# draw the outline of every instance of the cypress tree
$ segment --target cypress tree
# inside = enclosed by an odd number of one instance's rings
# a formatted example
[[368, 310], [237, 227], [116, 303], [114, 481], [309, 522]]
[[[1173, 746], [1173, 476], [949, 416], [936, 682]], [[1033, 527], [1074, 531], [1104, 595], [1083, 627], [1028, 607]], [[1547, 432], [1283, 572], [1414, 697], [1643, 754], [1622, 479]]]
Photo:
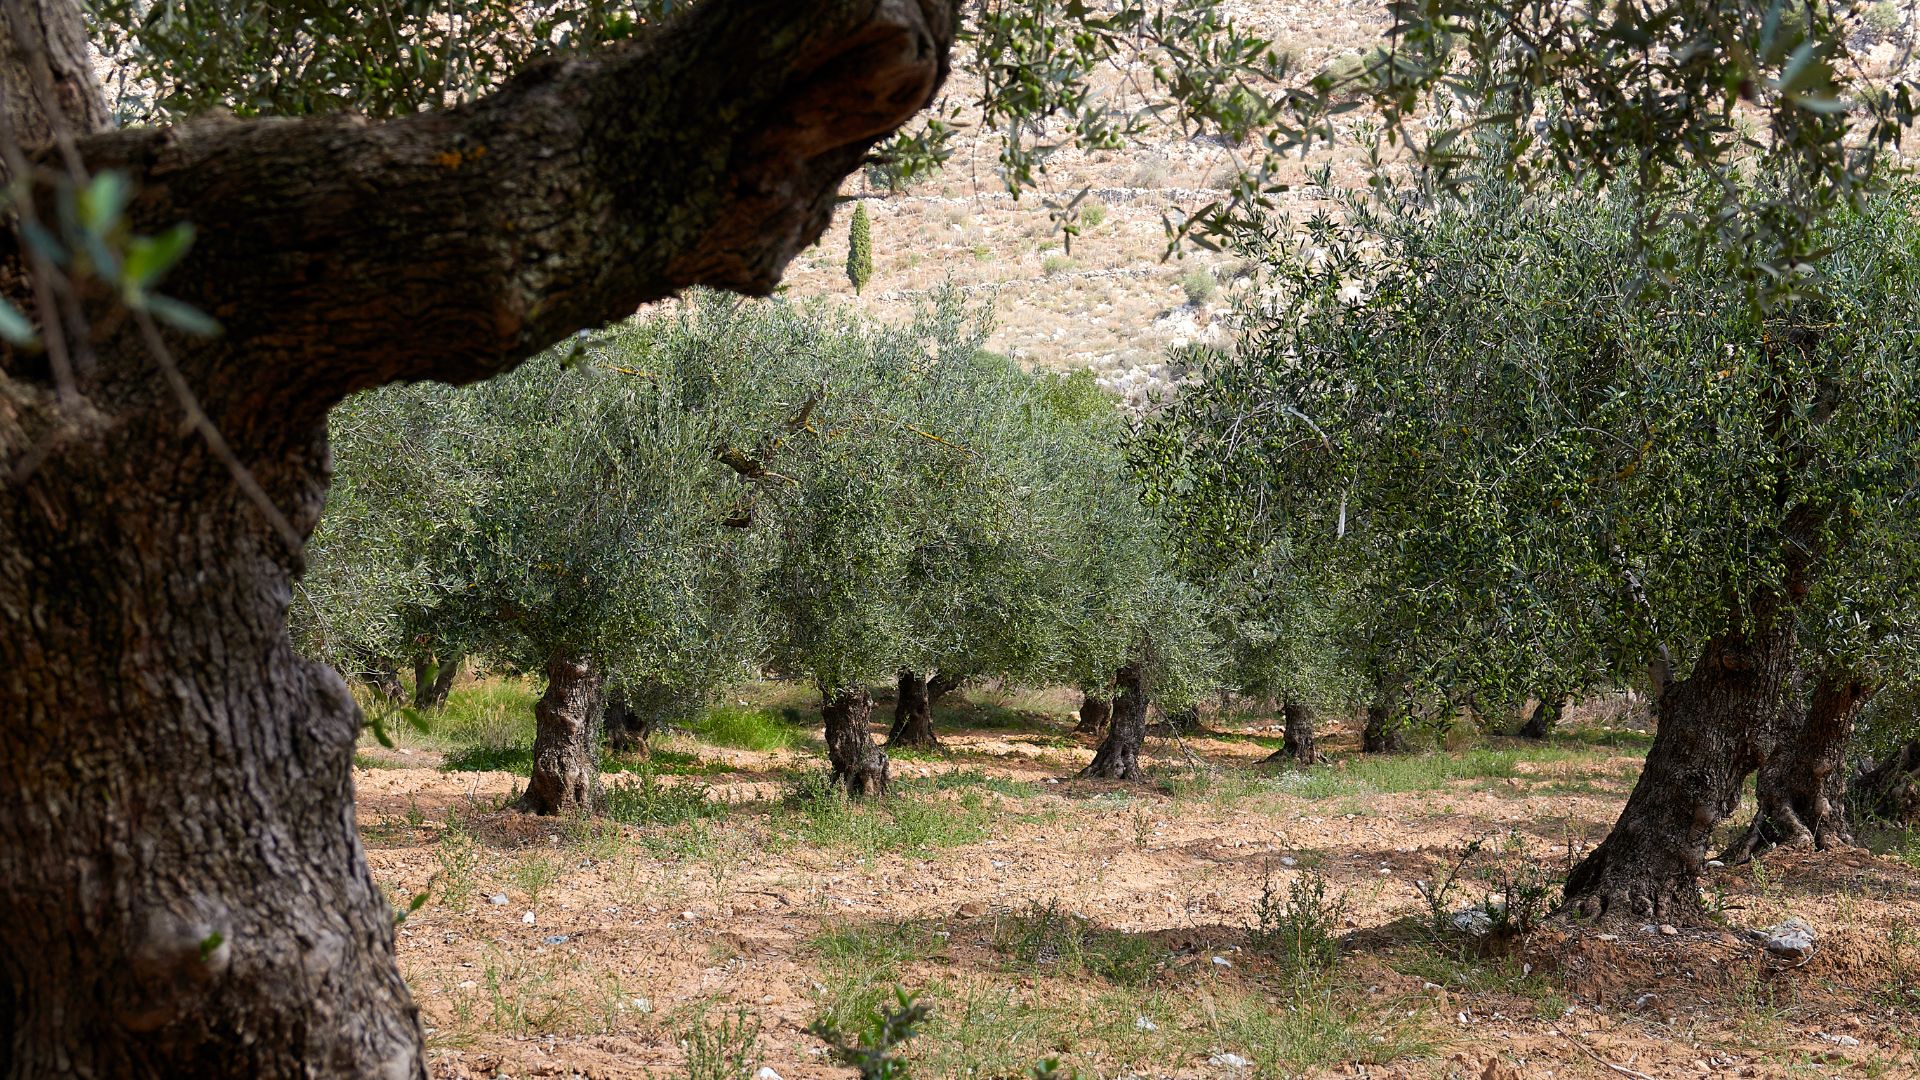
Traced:
[[848, 277], [858, 296], [872, 276], [872, 256], [869, 218], [863, 204], [856, 206], [850, 225], [849, 248], [846, 269]]

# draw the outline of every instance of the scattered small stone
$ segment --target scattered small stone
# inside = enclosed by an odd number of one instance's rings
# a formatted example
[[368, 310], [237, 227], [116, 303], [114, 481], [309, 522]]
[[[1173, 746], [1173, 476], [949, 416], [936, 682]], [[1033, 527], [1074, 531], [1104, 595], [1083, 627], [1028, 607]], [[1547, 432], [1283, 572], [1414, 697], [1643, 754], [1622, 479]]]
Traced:
[[1662, 935], [1667, 936], [1674, 936], [1678, 934], [1677, 928], [1669, 924], [1660, 924], [1657, 931]]
[[1716, 859], [1706, 861], [1705, 866], [1710, 869], [1724, 868], [1725, 864], [1723, 861]]
[[1654, 993], [1649, 992], [1642, 994], [1635, 999], [1633, 1003], [1633, 1008], [1637, 1010], [1643, 1010], [1658, 1002], [1658, 995]]
[[1477, 905], [1457, 910], [1451, 917], [1451, 924], [1455, 930], [1477, 938], [1491, 933], [1493, 926], [1492, 914]]
[[1818, 1037], [1824, 1040], [1841, 1046], [1854, 1047], [1861, 1045], [1859, 1040], [1853, 1037], [1841, 1034], [1818, 1033]]
[[770, 1067], [766, 1066], [762, 1066], [754, 1073], [754, 1080], [783, 1080], [779, 1073]]
[[523, 924], [531, 926], [535, 924], [536, 920], [535, 912], [529, 910], [523, 914], [522, 919]]
[[1281, 865], [1285, 867], [1292, 867], [1296, 865], [1296, 859], [1290, 856], [1283, 856], [1280, 860]]
[[1140, 1016], [1135, 1019], [1134, 1025], [1137, 1030], [1148, 1032], [1157, 1031], [1157, 1025], [1149, 1018], [1144, 1016]]
[[550, 945], [555, 945], [562, 944], [569, 940], [569, 935], [563, 934], [553, 934], [543, 938], [544, 943]]
[[1244, 1068], [1251, 1064], [1250, 1060], [1228, 1051], [1211, 1055], [1208, 1060], [1210, 1065], [1221, 1066], [1234, 1069]]
[[489, 897], [489, 903], [498, 906], [504, 906], [509, 902], [509, 898], [503, 893], [496, 893]]
[[1641, 933], [1651, 936], [1658, 935], [1658, 927], [1654, 924], [1644, 924], [1640, 929]]
[[1211, 958], [1213, 965], [1223, 968], [1232, 968], [1232, 963], [1226, 957], [1216, 955]]
[[696, 920], [698, 916], [697, 912], [690, 910], [686, 910], [680, 913], [680, 918], [684, 921], [690, 922]]
[[637, 996], [630, 999], [628, 1004], [633, 1011], [643, 1014], [650, 1014], [653, 1009], [650, 999], [644, 996]]

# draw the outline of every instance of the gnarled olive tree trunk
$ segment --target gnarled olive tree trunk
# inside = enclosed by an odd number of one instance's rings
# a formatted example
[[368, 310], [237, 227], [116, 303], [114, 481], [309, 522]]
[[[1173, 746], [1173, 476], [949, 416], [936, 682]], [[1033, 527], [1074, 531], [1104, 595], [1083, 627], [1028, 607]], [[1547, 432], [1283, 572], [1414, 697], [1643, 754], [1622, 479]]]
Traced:
[[[473, 105], [376, 124], [347, 114], [296, 120], [209, 119], [171, 128], [94, 132], [103, 117], [74, 0], [29, 0], [0, 7], [0, 101], [21, 140], [41, 140], [21, 49], [53, 67], [50, 115], [64, 114], [86, 168], [120, 170], [132, 185], [127, 224], [145, 236], [191, 221], [197, 240], [159, 289], [219, 320], [219, 337], [159, 334], [172, 370], [107, 288], [80, 292], [76, 311], [40, 302], [17, 224], [0, 224], [0, 293], [67, 350], [0, 349], [0, 1076], [423, 1078], [421, 1026], [394, 961], [392, 911], [371, 876], [354, 828], [351, 758], [362, 719], [339, 676], [294, 654], [285, 625], [291, 590], [328, 484], [327, 410], [349, 393], [398, 380], [468, 382], [507, 370], [555, 342], [697, 283], [762, 295], [827, 225], [839, 184], [878, 140], [927, 102], [943, 77], [956, 9], [944, 0], [742, 0], [696, 5], [632, 41], [538, 67]], [[64, 175], [67, 154], [38, 151], [47, 174]], [[35, 195], [41, 209], [57, 205], [49, 180]], [[205, 416], [188, 426], [183, 390]]]
[[653, 726], [651, 716], [632, 707], [632, 697], [624, 687], [609, 690], [604, 696], [605, 703], [602, 714], [602, 731], [609, 749], [618, 753], [646, 753]]
[[1805, 702], [1790, 699], [1777, 713], [1777, 728], [1765, 734], [1764, 759], [1756, 772], [1756, 814], [1749, 827], [1721, 858], [1730, 863], [1746, 861], [1775, 846], [1812, 847], [1822, 850], [1853, 846], [1846, 813], [1846, 751], [1856, 717], [1876, 689], [1863, 680], [1843, 672], [1828, 670], [1821, 673]]
[[1920, 740], [1911, 740], [1897, 746], [1882, 759], [1863, 772], [1854, 783], [1852, 810], [1856, 818], [1871, 818], [1906, 824], [1920, 822]]
[[1385, 697], [1377, 697], [1367, 705], [1365, 725], [1362, 734], [1362, 751], [1369, 753], [1402, 753], [1406, 748], [1405, 734], [1400, 712], [1392, 701]]
[[1116, 681], [1118, 693], [1114, 701], [1107, 734], [1089, 765], [1078, 774], [1082, 778], [1144, 781], [1146, 777], [1139, 761], [1147, 730], [1148, 697], [1142, 664], [1136, 661], [1121, 667]]
[[1316, 764], [1319, 759], [1314, 741], [1314, 718], [1310, 706], [1287, 695], [1283, 700], [1281, 709], [1284, 726], [1283, 747], [1264, 759], [1263, 763], [1291, 763], [1307, 767]]
[[852, 797], [885, 796], [891, 780], [888, 754], [873, 741], [871, 733], [872, 698], [864, 688], [843, 688], [823, 697], [824, 734], [835, 782], [842, 784]]
[[436, 709], [444, 707], [463, 660], [459, 655], [453, 655], [437, 662], [430, 654], [415, 658], [413, 666], [415, 675], [414, 704], [417, 709]]
[[545, 816], [577, 810], [591, 810], [598, 800], [599, 786], [597, 761], [598, 723], [601, 714], [603, 679], [589, 658], [561, 653], [549, 658], [546, 666], [547, 688], [535, 707], [536, 728], [531, 775], [526, 789], [515, 808]]
[[938, 670], [927, 681], [927, 693], [929, 705], [936, 705], [944, 698], [957, 690], [964, 684], [968, 677], [966, 672]]
[[892, 726], [887, 737], [887, 745], [933, 749], [938, 749], [939, 743], [932, 726], [930, 709], [931, 703], [930, 680], [918, 673], [903, 669], [898, 674], [896, 703]]
[[1764, 732], [1776, 722], [1773, 713], [1782, 707], [1793, 662], [1795, 632], [1792, 612], [1785, 604], [1769, 601], [1757, 604], [1744, 625], [1711, 638], [1687, 678], [1668, 683], [1656, 704], [1658, 728], [1643, 771], [1611, 833], [1568, 875], [1565, 908], [1592, 919], [1608, 915], [1673, 922], [1700, 916], [1697, 888], [1711, 831], [1735, 809], [1745, 777], [1762, 763]]

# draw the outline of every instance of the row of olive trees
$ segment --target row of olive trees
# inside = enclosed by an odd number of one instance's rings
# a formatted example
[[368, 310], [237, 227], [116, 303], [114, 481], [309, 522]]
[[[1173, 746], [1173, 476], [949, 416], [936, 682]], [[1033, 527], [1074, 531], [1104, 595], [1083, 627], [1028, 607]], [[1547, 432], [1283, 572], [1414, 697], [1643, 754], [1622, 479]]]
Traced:
[[1148, 695], [1179, 705], [1207, 691], [1216, 654], [1199, 592], [1174, 571], [1158, 521], [1142, 506], [1119, 415], [1087, 379], [1030, 375], [981, 347], [983, 322], [949, 295], [905, 328], [877, 328], [828, 309], [703, 297], [634, 321], [488, 383], [459, 391], [431, 384], [380, 390], [344, 404], [334, 418], [337, 484], [295, 612], [306, 649], [375, 679], [409, 657], [424, 679], [473, 652], [547, 675], [525, 807], [545, 813], [594, 801], [594, 728], [610, 703], [617, 722], [638, 703], [654, 723], [764, 670], [817, 688], [834, 775], [853, 794], [885, 792], [889, 758], [870, 736], [873, 683], [897, 683], [899, 708], [891, 743], [931, 745], [930, 699], [968, 677], [1074, 685], [1120, 706], [1092, 774], [1137, 779]]
[[1254, 238], [1277, 286], [1232, 351], [1201, 357], [1207, 381], [1159, 419], [1144, 440], [1168, 514], [1200, 553], [1246, 564], [1283, 550], [1302, 581], [1338, 581], [1357, 665], [1373, 679], [1382, 726], [1417, 697], [1483, 708], [1538, 696], [1544, 713], [1571, 692], [1643, 681], [1655, 695], [1659, 729], [1644, 772], [1611, 836], [1570, 875], [1568, 901], [1591, 913], [1616, 908], [1643, 916], [1693, 911], [1710, 832], [1736, 807], [1744, 780], [1758, 773], [1760, 814], [1732, 857], [1775, 843], [1844, 844], [1845, 749], [1855, 715], [1879, 687], [1912, 678], [1916, 665], [1915, 479], [1920, 467], [1920, 250], [1911, 191], [1890, 191], [1824, 222], [1824, 275], [1763, 306], [1738, 286], [1734, 268], [1684, 224], [1689, 207], [1582, 189], [1532, 194], [1490, 183], [1465, 200], [1409, 192], [1292, 234], [1282, 226]]

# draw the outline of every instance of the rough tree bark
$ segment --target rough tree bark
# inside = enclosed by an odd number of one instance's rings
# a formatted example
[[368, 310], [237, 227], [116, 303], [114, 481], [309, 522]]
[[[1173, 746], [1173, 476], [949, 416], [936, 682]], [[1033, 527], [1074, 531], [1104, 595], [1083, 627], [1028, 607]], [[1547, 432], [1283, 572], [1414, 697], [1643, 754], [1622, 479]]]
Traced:
[[1139, 763], [1139, 756], [1146, 737], [1148, 701], [1142, 664], [1134, 661], [1121, 668], [1116, 681], [1118, 692], [1113, 704], [1107, 734], [1089, 765], [1078, 774], [1082, 778], [1143, 781], [1147, 778]]
[[1550, 691], [1542, 694], [1517, 733], [1521, 737], [1544, 741], [1557, 725], [1562, 715], [1564, 706], [1564, 696]]
[[596, 755], [604, 680], [589, 658], [560, 654], [550, 658], [546, 664], [547, 688], [535, 707], [536, 728], [532, 768], [527, 788], [515, 809], [547, 816], [577, 810], [591, 810], [598, 800], [599, 787]]
[[1406, 748], [1405, 734], [1393, 704], [1385, 698], [1377, 698], [1367, 706], [1365, 726], [1362, 735], [1362, 751], [1369, 753], [1402, 753]]
[[[106, 289], [82, 289], [76, 318], [36, 303], [16, 225], [0, 230], [0, 294], [75, 346], [70, 385], [44, 352], [0, 347], [0, 1076], [424, 1077], [417, 1012], [394, 964], [392, 918], [353, 829], [351, 759], [362, 718], [338, 675], [293, 653], [285, 617], [301, 558], [199, 431], [186, 429], [176, 385]], [[189, 220], [198, 239], [160, 289], [221, 321], [219, 338], [166, 337], [180, 380], [298, 538], [311, 532], [327, 489], [326, 412], [347, 393], [397, 380], [473, 381], [506, 370], [557, 341], [696, 283], [765, 295], [789, 260], [823, 232], [840, 183], [876, 141], [928, 102], [943, 77], [957, 8], [948, 0], [743, 0], [696, 5], [635, 40], [534, 68], [474, 105], [377, 124], [352, 116], [250, 121], [214, 117], [173, 128], [103, 132], [74, 0], [29, 2], [45, 33], [7, 21], [0, 96], [12, 117], [27, 91], [19, 40], [42, 36], [58, 100], [88, 169], [118, 168], [132, 181], [129, 226], [148, 235]], [[65, 155], [43, 150], [36, 159], [60, 173]], [[19, 138], [45, 136], [15, 119]]]
[[414, 704], [417, 709], [437, 709], [444, 706], [463, 660], [457, 654], [437, 663], [432, 656], [424, 655], [416, 658], [413, 665], [415, 677]]
[[1896, 747], [1881, 760], [1862, 773], [1854, 784], [1854, 812], [1858, 817], [1910, 824], [1920, 821], [1920, 740], [1911, 740]]
[[1113, 704], [1110, 698], [1097, 696], [1090, 694], [1083, 694], [1083, 700], [1078, 713], [1078, 721], [1074, 729], [1075, 733], [1088, 733], [1097, 734], [1103, 731], [1111, 719]]
[[1864, 680], [1843, 672], [1822, 671], [1805, 703], [1790, 699], [1777, 713], [1777, 726], [1765, 734], [1764, 757], [1756, 776], [1756, 815], [1748, 828], [1721, 857], [1730, 864], [1747, 861], [1773, 847], [1811, 847], [1824, 851], [1853, 845], [1846, 814], [1847, 800], [1846, 750], [1856, 717], [1876, 689]]
[[1656, 703], [1657, 732], [1644, 769], [1618, 821], [1603, 842], [1571, 871], [1565, 889], [1565, 909], [1591, 919], [1611, 915], [1670, 922], [1693, 921], [1702, 916], [1696, 887], [1711, 831], [1736, 808], [1743, 779], [1761, 764], [1764, 732], [1782, 703], [1792, 666], [1795, 634], [1792, 611], [1784, 604], [1770, 600], [1757, 603], [1744, 623], [1709, 640], [1689, 676], [1668, 683]]
[[1292, 763], [1304, 766], [1315, 765], [1319, 760], [1314, 741], [1314, 718], [1310, 706], [1289, 696], [1283, 699], [1281, 710], [1284, 724], [1283, 747], [1264, 759], [1263, 763]]
[[876, 797], [885, 795], [890, 784], [890, 761], [885, 751], [873, 742], [871, 732], [872, 698], [864, 688], [839, 690], [824, 696], [822, 709], [827, 747], [835, 782], [842, 784], [850, 795], [856, 797]]
[[931, 703], [930, 680], [918, 673], [902, 669], [898, 676], [896, 704], [892, 726], [887, 737], [887, 747], [899, 746], [929, 749], [939, 749], [939, 743], [932, 726], [930, 709]]

